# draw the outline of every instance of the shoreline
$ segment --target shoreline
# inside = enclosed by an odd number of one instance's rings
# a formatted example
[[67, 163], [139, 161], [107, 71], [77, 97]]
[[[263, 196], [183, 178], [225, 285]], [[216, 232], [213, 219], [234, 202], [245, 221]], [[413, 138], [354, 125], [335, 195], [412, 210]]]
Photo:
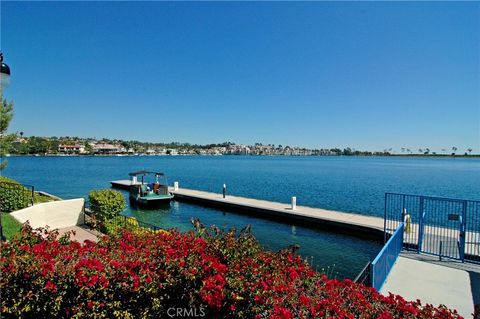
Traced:
[[338, 158], [387, 158], [393, 157], [402, 158], [476, 158], [480, 158], [480, 154], [464, 155], [456, 155], [438, 154], [434, 155], [412, 154], [401, 154], [379, 155], [276, 155], [238, 154], [221, 154], [217, 155], [207, 154], [136, 154], [126, 154], [120, 153], [118, 154], [6, 154], [5, 157], [79, 157], [176, 157], [180, 156], [199, 157], [217, 157], [221, 156], [236, 157], [291, 157], [297, 158], [300, 157], [305, 157], [309, 158], [316, 157], [322, 158], [326, 157], [329, 158], [333, 157]]

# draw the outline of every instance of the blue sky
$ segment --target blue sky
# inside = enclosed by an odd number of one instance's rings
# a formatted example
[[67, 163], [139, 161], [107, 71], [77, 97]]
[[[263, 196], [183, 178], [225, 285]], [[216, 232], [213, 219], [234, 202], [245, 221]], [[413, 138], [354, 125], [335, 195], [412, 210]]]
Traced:
[[480, 4], [476, 2], [408, 2], [404, 3], [340, 2], [273, 3], [269, 2], [232, 3], [100, 2], [1, 2], [1, 48], [12, 71], [12, 81], [5, 95], [15, 101], [15, 117], [11, 126], [11, 131], [23, 131], [27, 135], [40, 135], [104, 137], [153, 141], [178, 141], [196, 143], [232, 141], [239, 143], [259, 142], [310, 147], [348, 147], [372, 150], [430, 147], [433, 151], [456, 146], [462, 151], [471, 146], [477, 154], [480, 150]]

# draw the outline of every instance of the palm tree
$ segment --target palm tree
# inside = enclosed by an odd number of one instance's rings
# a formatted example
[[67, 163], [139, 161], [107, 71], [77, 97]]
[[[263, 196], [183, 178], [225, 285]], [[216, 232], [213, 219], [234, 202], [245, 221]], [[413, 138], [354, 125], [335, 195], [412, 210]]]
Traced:
[[468, 148], [467, 150], [469, 154], [470, 156], [473, 149], [472, 148]]
[[453, 152], [452, 155], [456, 155], [455, 154], [458, 149], [457, 147], [453, 146], [452, 149]]
[[430, 153], [430, 149], [429, 148], [425, 148], [425, 154], [429, 155], [428, 154]]
[[421, 155], [423, 152], [423, 151], [420, 147], [418, 150]]

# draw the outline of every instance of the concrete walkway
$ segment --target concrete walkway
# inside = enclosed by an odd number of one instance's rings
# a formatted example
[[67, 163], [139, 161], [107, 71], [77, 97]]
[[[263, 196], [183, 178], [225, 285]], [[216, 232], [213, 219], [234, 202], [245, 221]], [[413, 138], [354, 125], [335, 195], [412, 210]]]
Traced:
[[59, 233], [59, 237], [66, 233], [70, 231], [74, 231], [76, 233], [70, 235], [70, 239], [73, 240], [83, 243], [85, 240], [89, 240], [93, 242], [97, 242], [102, 234], [96, 231], [92, 230], [85, 226], [69, 226], [71, 227], [67, 227], [58, 229]]
[[458, 310], [459, 314], [467, 318], [471, 318], [474, 310], [474, 304], [480, 303], [480, 265], [465, 264], [455, 261], [439, 261], [433, 257], [409, 253], [407, 252], [400, 255], [387, 280], [381, 290], [381, 294], [388, 295], [389, 292], [400, 295], [407, 300], [413, 300], [420, 299], [423, 304], [428, 303], [436, 306], [443, 304], [449, 308]]

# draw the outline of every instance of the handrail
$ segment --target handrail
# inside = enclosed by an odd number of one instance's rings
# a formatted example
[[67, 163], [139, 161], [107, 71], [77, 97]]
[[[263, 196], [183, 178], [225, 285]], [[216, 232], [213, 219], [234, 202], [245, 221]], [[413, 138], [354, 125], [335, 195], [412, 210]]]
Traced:
[[372, 262], [370, 266], [370, 278], [371, 286], [380, 291], [398, 257], [403, 247], [403, 237], [405, 224], [402, 222]]
[[371, 262], [369, 261], [363, 268], [356, 277], [353, 281], [356, 283], [361, 283], [365, 284], [370, 285], [370, 276], [371, 276], [370, 272], [371, 268], [370, 269]]
[[[141, 221], [132, 216], [127, 216], [121, 214], [109, 220], [109, 222], [115, 224], [115, 227], [132, 228], [138, 228], [149, 229], [155, 232], [163, 228], [152, 224]], [[84, 224], [86, 224], [86, 216], [90, 217], [95, 216], [95, 212], [92, 208], [91, 203], [87, 200], [85, 200], [83, 210], [84, 208]], [[129, 223], [128, 220], [133, 219], [136, 221], [133, 223]]]
[[25, 184], [11, 182], [0, 180], [0, 184], [8, 184], [18, 186], [23, 186], [27, 188], [34, 188], [34, 186], [33, 185]]

